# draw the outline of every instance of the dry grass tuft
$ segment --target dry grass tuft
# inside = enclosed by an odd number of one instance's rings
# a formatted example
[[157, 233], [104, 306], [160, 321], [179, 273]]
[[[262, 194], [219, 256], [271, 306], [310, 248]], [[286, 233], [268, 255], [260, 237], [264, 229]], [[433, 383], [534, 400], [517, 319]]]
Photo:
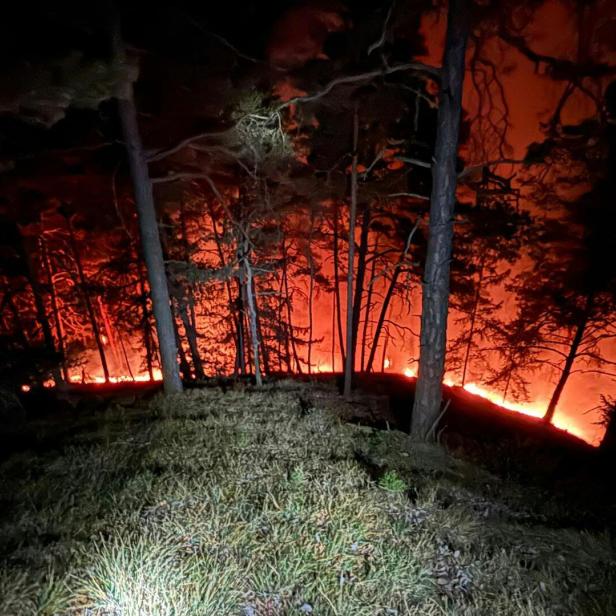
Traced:
[[155, 400], [146, 408], [114, 408], [92, 417], [50, 449], [15, 454], [0, 468], [0, 615], [178, 616], [375, 615], [500, 615], [615, 614], [616, 608], [614, 554], [606, 535], [550, 526], [549, 514], [525, 509], [520, 487], [506, 485], [478, 468], [453, 459], [441, 449], [412, 443], [405, 435], [343, 424], [317, 404], [305, 405], [306, 385], [285, 384], [260, 391], [202, 389]]

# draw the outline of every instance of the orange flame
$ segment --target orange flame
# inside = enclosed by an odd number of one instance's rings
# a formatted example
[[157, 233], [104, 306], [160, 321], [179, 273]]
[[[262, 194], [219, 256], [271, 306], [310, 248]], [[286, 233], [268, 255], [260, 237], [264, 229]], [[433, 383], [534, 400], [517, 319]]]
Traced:
[[[465, 391], [489, 401], [501, 408], [506, 410], [539, 418], [543, 417], [547, 405], [540, 402], [531, 403], [518, 403], [503, 401], [502, 395], [480, 386], [475, 383], [467, 383], [462, 387]], [[559, 429], [569, 432], [582, 439], [588, 441], [588, 435], [577, 425], [568, 418], [561, 415], [556, 415], [552, 423]], [[416, 372], [408, 367], [403, 372], [404, 376], [411, 378], [416, 378]], [[456, 387], [456, 382], [447, 376], [442, 382], [449, 387]]]

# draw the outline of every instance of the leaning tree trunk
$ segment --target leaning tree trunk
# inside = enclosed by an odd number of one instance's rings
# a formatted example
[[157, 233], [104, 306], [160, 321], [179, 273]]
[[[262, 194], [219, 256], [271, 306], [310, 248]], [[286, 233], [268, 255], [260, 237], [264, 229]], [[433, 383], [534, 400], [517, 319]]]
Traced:
[[347, 286], [346, 343], [346, 349], [344, 383], [344, 397], [349, 400], [351, 396], [352, 380], [354, 368], [353, 362], [354, 358], [353, 325], [353, 283], [355, 248], [355, 231], [357, 207], [357, 197], [358, 135], [359, 129], [357, 104], [356, 103], [353, 115], [353, 142], [350, 209], [348, 257]]
[[[136, 107], [134, 101], [132, 83], [126, 81], [116, 94], [123, 137], [127, 153], [139, 222], [142, 249], [147, 271], [153, 310], [158, 338], [164, 389], [166, 393], [181, 392], [183, 388], [178, 367], [178, 351], [175, 338], [173, 317], [171, 309], [166, 275], [151, 182], [138, 127]], [[116, 33], [116, 52], [119, 58], [123, 60], [124, 54]]]
[[456, 165], [462, 94], [465, 64], [465, 53], [469, 27], [468, 19], [469, 5], [468, 0], [449, 0], [448, 21], [440, 88], [440, 94], [430, 208], [429, 235], [423, 285], [419, 370], [412, 416], [412, 431], [417, 438], [427, 440], [433, 438], [433, 427], [439, 416], [442, 398], [442, 381], [444, 370], [449, 293], [450, 264], [453, 238], [453, 216], [456, 188]]
[[377, 322], [370, 353], [366, 368], [366, 372], [371, 372], [373, 364], [376, 354], [382, 329], [385, 321], [391, 300], [410, 248], [413, 237], [419, 226], [419, 218], [408, 236], [403, 250], [397, 262], [391, 277], [389, 285], [382, 303], [379, 318]]
[[577, 324], [574, 336], [571, 343], [560, 377], [549, 403], [543, 419], [546, 423], [551, 423], [563, 391], [571, 373], [573, 365], [578, 354], [579, 348], [584, 336], [588, 322], [593, 306], [593, 297], [590, 293], [586, 299], [586, 304], [583, 312]]

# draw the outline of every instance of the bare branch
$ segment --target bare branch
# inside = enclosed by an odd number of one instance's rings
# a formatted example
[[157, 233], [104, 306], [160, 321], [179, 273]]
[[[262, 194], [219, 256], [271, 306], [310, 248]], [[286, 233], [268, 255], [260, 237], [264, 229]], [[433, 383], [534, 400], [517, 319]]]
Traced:
[[399, 72], [414, 71], [426, 73], [438, 80], [440, 77], [440, 68], [425, 63], [417, 62], [413, 62], [389, 67], [387, 66], [381, 69], [377, 69], [354, 75], [349, 75], [337, 78], [331, 81], [321, 90], [313, 94], [294, 97], [280, 104], [275, 111], [280, 111], [294, 104], [298, 104], [305, 103], [320, 99], [328, 94], [337, 86], [356, 83], [370, 80], [377, 77], [382, 77]]
[[550, 76], [556, 80], [574, 81], [578, 78], [589, 77], [601, 77], [616, 74], [616, 66], [603, 63], [587, 62], [576, 63], [570, 60], [538, 53], [529, 47], [524, 37], [512, 34], [502, 27], [499, 32], [499, 37], [505, 42], [513, 47], [537, 66], [544, 64], [548, 66], [550, 70]]
[[374, 51], [380, 48], [385, 44], [386, 40], [389, 23], [391, 19], [395, 5], [395, 0], [393, 0], [387, 12], [383, 25], [380, 38], [368, 47], [367, 55], [371, 55]]
[[402, 192], [398, 193], [392, 193], [386, 196], [393, 198], [400, 197], [405, 197], [414, 198], [422, 200], [429, 201], [431, 197], [424, 195], [422, 195], [418, 193], [406, 192]]

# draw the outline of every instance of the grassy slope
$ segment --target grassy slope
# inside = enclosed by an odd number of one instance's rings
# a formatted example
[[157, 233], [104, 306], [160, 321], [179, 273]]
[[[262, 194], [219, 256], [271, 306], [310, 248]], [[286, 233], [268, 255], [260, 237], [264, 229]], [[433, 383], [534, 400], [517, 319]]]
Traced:
[[482, 615], [616, 614], [616, 570], [608, 536], [558, 526], [563, 506], [447, 456], [441, 449], [412, 444], [405, 435], [342, 424], [328, 411], [307, 407], [299, 395], [305, 386], [289, 386], [258, 392], [201, 390], [154, 402], [146, 408], [116, 408], [82, 419], [80, 427], [54, 437], [53, 428], [40, 423], [30, 438], [46, 446], [13, 454], [0, 468], [0, 616], [70, 614], [128, 616], [335, 614], [343, 615], [462, 614]]

